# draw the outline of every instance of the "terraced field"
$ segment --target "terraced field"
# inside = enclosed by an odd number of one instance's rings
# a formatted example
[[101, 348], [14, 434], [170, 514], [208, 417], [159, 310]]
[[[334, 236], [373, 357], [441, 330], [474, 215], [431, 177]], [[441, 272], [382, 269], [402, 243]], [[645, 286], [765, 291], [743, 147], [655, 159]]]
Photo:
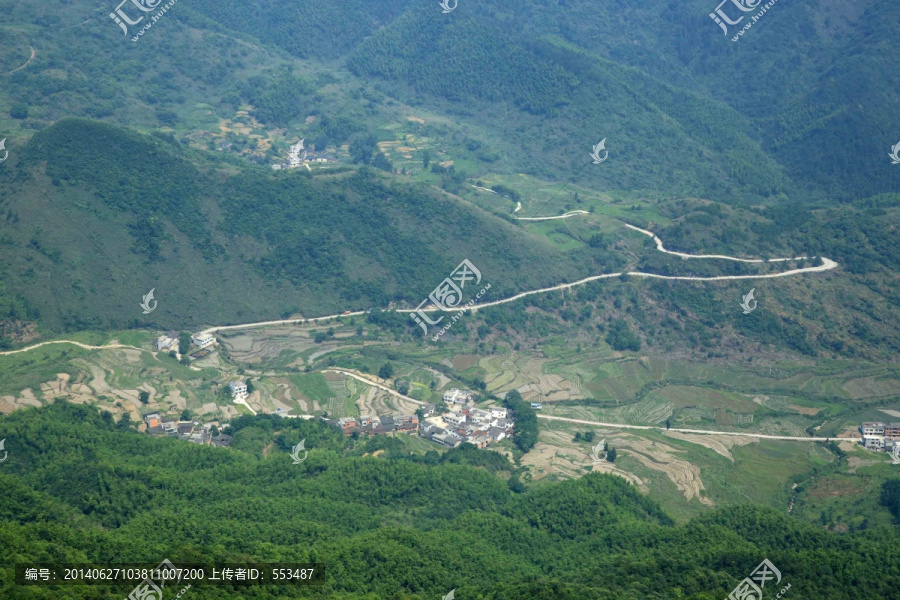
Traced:
[[580, 377], [573, 372], [548, 372], [549, 361], [523, 353], [514, 353], [506, 356], [492, 356], [480, 359], [479, 364], [487, 373], [485, 380], [489, 391], [496, 393], [504, 393], [511, 389], [517, 389], [525, 400], [544, 402], [565, 401], [584, 397], [584, 391], [581, 385]]

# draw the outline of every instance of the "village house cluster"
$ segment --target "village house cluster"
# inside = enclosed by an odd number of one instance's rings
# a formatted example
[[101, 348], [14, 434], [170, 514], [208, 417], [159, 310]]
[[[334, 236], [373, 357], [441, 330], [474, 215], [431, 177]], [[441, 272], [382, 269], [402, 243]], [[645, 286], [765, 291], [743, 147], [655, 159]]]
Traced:
[[340, 428], [345, 435], [352, 435], [353, 433], [371, 435], [392, 435], [398, 432], [403, 433], [411, 433], [417, 430], [419, 419], [417, 415], [401, 415], [397, 416], [345, 417], [331, 422]]
[[442, 399], [448, 410], [440, 412], [434, 404], [424, 404], [419, 415], [355, 417], [346, 417], [332, 421], [346, 435], [358, 434], [381, 435], [392, 435], [397, 432], [417, 432], [419, 436], [451, 448], [466, 442], [481, 448], [500, 441], [513, 434], [514, 422], [508, 416], [507, 408], [495, 407], [484, 409], [476, 408], [474, 395], [470, 392], [453, 388], [445, 392]]
[[[193, 359], [197, 359], [202, 358], [211, 353], [216, 342], [215, 338], [212, 334], [206, 333], [198, 333], [191, 336], [191, 347], [189, 351], [189, 356]], [[155, 345], [158, 352], [168, 352], [173, 351], [177, 353], [179, 349], [179, 333], [175, 331], [168, 331], [158, 337]]]
[[[217, 423], [211, 423], [201, 424], [197, 421], [172, 419], [166, 420], [157, 412], [142, 415], [147, 428], [147, 434], [160, 437], [167, 436], [175, 437], [192, 443], [208, 445], [227, 446], [231, 444], [231, 437], [221, 433], [213, 437], [213, 427], [220, 428]], [[220, 426], [224, 428], [228, 424]]]
[[862, 435], [860, 442], [864, 447], [871, 450], [888, 452], [893, 453], [895, 445], [900, 445], [900, 423], [864, 422], [859, 428]]

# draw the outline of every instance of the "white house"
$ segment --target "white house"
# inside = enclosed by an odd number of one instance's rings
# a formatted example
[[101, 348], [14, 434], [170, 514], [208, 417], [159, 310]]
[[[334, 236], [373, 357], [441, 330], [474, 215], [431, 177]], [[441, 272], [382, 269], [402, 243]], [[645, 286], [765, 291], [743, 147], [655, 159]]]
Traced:
[[245, 399], [248, 395], [248, 391], [246, 383], [241, 381], [234, 381], [229, 384], [229, 387], [232, 395], [235, 400], [240, 400]]
[[474, 408], [470, 410], [470, 414], [475, 421], [480, 422], [491, 418], [491, 412], [483, 409]]
[[450, 404], [465, 404], [472, 400], [472, 393], [454, 388], [443, 393], [443, 402]]
[[500, 408], [492, 407], [490, 410], [492, 416], [499, 419], [507, 419], [507, 408]]
[[443, 415], [443, 419], [448, 423], [458, 425], [466, 422], [467, 417], [463, 414], [459, 412], [454, 412]]
[[865, 422], [861, 425], [860, 430], [863, 436], [870, 435], [884, 435], [885, 426], [883, 422]]
[[213, 344], [216, 341], [213, 335], [205, 333], [199, 333], [192, 336], [192, 341], [195, 345], [201, 349]]
[[879, 450], [879, 451], [884, 449], [884, 438], [880, 436], [872, 435], [864, 435], [862, 439], [862, 445], [866, 448], [872, 450]]

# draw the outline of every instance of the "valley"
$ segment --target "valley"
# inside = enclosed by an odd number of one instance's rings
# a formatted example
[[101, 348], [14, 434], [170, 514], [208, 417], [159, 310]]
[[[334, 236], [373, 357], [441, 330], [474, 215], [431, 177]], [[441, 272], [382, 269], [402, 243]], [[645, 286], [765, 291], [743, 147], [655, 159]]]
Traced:
[[[766, 5], [657, 0], [475, 2], [222, 0], [38, 3], [5, 1], [0, 29], [0, 488], [0, 597], [27, 600], [289, 600], [552, 600], [885, 599], [895, 597], [900, 581], [900, 176], [898, 12], [884, 0]], [[65, 564], [86, 572], [122, 563], [285, 573], [316, 572], [315, 581], [83, 581], [52, 579]]]

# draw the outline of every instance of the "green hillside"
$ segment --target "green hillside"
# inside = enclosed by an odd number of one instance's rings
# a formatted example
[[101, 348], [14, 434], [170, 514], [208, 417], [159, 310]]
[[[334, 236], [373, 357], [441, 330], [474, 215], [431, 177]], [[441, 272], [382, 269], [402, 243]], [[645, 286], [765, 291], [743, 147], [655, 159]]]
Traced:
[[[455, 464], [400, 453], [391, 458], [360, 458], [361, 449], [324, 424], [267, 417], [244, 418], [233, 423], [234, 449], [210, 448], [140, 435], [89, 408], [60, 404], [0, 417], [0, 434], [10, 455], [0, 474], [6, 494], [0, 510], [0, 539], [6, 555], [15, 561], [182, 562], [324, 562], [328, 581], [323, 587], [255, 587], [254, 598], [435, 598], [455, 588], [457, 599], [553, 598], [588, 599], [684, 598], [702, 600], [724, 597], [766, 557], [778, 567], [794, 596], [829, 599], [890, 597], [900, 575], [897, 539], [885, 530], [838, 536], [762, 508], [728, 508], [678, 527], [654, 504], [616, 477], [597, 475], [515, 494], [501, 478], [471, 464], [482, 451]], [[14, 586], [11, 568], [0, 569], [0, 590], [8, 598], [112, 598], [127, 594], [130, 589]], [[241, 597], [246, 593], [227, 587], [192, 587], [191, 598]], [[292, 465], [286, 450], [305, 437], [310, 457], [300, 465]], [[263, 455], [260, 445], [274, 445]]]
[[[418, 305], [464, 258], [474, 262], [491, 288], [511, 292], [571, 279], [607, 254], [593, 248], [563, 254], [541, 238], [454, 197], [422, 186], [393, 181], [369, 168], [313, 176], [304, 170], [280, 173], [250, 167], [236, 172], [213, 156], [192, 152], [171, 141], [85, 120], [65, 120], [36, 134], [18, 162], [2, 174], [7, 192], [1, 208], [0, 235], [6, 248], [2, 260], [9, 318], [36, 318], [51, 329], [109, 328], [145, 323], [165, 328], [272, 318], [300, 310], [308, 316], [354, 308], [383, 307], [393, 300]], [[152, 287], [162, 309], [144, 318], [137, 304]], [[24, 307], [11, 298], [25, 298]]]

